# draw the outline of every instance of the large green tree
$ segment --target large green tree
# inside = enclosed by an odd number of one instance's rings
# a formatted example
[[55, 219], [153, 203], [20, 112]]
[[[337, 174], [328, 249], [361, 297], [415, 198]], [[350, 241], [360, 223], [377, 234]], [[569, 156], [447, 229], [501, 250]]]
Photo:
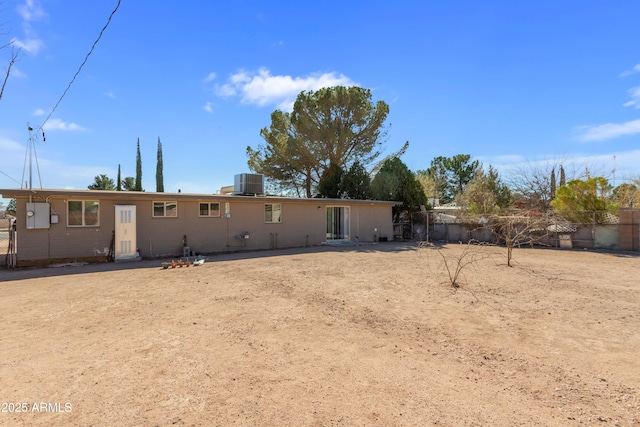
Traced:
[[260, 131], [261, 135], [266, 141], [266, 145], [260, 145], [257, 150], [247, 147], [248, 164], [250, 169], [263, 175], [273, 182], [273, 186], [300, 197], [304, 195], [311, 198], [311, 193], [314, 182], [317, 183], [322, 172], [313, 153], [309, 151], [307, 146], [301, 143], [296, 131], [291, 122], [289, 113], [276, 110], [271, 115], [271, 124], [269, 129], [265, 128]]
[[394, 222], [399, 222], [410, 219], [411, 213], [419, 211], [421, 206], [427, 206], [427, 198], [421, 184], [416, 178], [415, 174], [398, 158], [393, 158], [386, 161], [372, 180], [371, 187], [373, 198], [377, 200], [388, 200], [401, 202], [401, 204], [392, 208]]
[[463, 194], [466, 187], [474, 178], [477, 170], [482, 167], [478, 160], [471, 160], [471, 156], [467, 154], [458, 154], [452, 157], [446, 157], [440, 156], [433, 159], [429, 168], [424, 171], [418, 171], [418, 174], [428, 178], [434, 183], [434, 188], [435, 194], [429, 196], [439, 200], [443, 203], [449, 203], [455, 200], [456, 196]]
[[101, 174], [94, 177], [94, 183], [86, 187], [90, 190], [108, 190], [112, 191], [116, 189], [116, 186], [113, 179], [109, 178], [106, 174]]
[[551, 202], [554, 209], [572, 221], [579, 223], [590, 223], [594, 220], [599, 223], [604, 217], [603, 212], [609, 210], [613, 209], [617, 206], [610, 201], [611, 188], [607, 179], [603, 177], [595, 177], [582, 180], [578, 179], [572, 180], [557, 189], [555, 199]]
[[416, 179], [420, 182], [424, 189], [426, 195], [432, 206], [437, 206], [445, 193], [446, 187], [446, 180], [443, 172], [437, 170], [437, 168], [431, 168], [426, 170], [418, 170], [416, 173]]
[[368, 200], [372, 198], [371, 193], [371, 180], [370, 175], [359, 161], [355, 161], [346, 172], [342, 178], [340, 186], [341, 193], [341, 197], [347, 199]]
[[341, 195], [341, 184], [344, 175], [344, 171], [341, 166], [332, 163], [323, 173], [318, 184], [318, 196], [328, 198], [339, 198]]
[[466, 185], [464, 194], [459, 198], [468, 209], [470, 214], [478, 215], [495, 213], [511, 205], [511, 193], [508, 187], [502, 182], [496, 169], [489, 165], [488, 170], [478, 169], [475, 174], [473, 181]]
[[156, 179], [156, 192], [164, 192], [163, 169], [162, 145], [159, 137], [158, 136], [157, 156]]
[[389, 112], [389, 106], [383, 101], [373, 102], [370, 90], [357, 87], [346, 87], [339, 86], [313, 91], [302, 92], [298, 95], [292, 112], [288, 113], [277, 110], [271, 116], [271, 127], [263, 128], [260, 132], [266, 143], [255, 149], [247, 146], [248, 164], [251, 170], [277, 181], [297, 193], [312, 197], [323, 174], [331, 165], [347, 170], [356, 160], [367, 166], [379, 156], [382, 141], [386, 135], [385, 122]]

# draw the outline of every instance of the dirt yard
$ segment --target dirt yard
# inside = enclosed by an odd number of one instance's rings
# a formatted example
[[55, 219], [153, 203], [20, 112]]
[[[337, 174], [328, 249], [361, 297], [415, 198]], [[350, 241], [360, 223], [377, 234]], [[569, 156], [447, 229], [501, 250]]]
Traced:
[[[80, 426], [102, 425], [289, 426], [532, 426], [640, 426], [640, 259], [637, 255], [541, 249], [515, 249], [512, 269], [506, 266], [505, 249], [451, 244], [440, 248], [417, 248], [415, 243], [388, 243], [373, 245], [313, 248], [210, 256], [204, 265], [163, 270], [159, 260], [122, 264], [101, 264], [0, 272], [0, 365], [1, 425]], [[442, 256], [452, 268], [457, 260], [467, 261], [457, 288], [452, 286]]]

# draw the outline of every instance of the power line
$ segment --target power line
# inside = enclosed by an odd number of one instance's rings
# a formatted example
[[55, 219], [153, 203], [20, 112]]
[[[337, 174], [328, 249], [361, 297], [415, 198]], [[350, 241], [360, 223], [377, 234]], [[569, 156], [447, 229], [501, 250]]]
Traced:
[[92, 53], [95, 47], [100, 40], [105, 30], [106, 30], [119, 7], [122, 0], [118, 0], [117, 4], [115, 8], [111, 13], [106, 23], [100, 32], [97, 38], [86, 55], [83, 61], [76, 72], [66, 88], [53, 108], [42, 124], [39, 127], [37, 131], [42, 130], [44, 126], [51, 117], [72, 85], [86, 63], [89, 57]]
[[21, 185], [21, 183], [16, 180], [15, 179], [4, 172], [0, 170], [0, 173], [4, 175], [8, 178], [15, 182], [16, 182], [16, 183]]
[[[111, 21], [121, 4], [121, 0], [118, 0], [117, 5], [111, 13], [106, 23], [101, 30], [97, 38], [92, 45], [89, 51], [86, 55], [83, 61], [64, 91], [51, 111], [42, 124], [36, 129], [36, 134], [43, 130], [44, 126], [51, 117], [67, 93], [89, 58]], [[35, 150], [34, 140], [38, 138], [31, 135], [32, 128], [28, 126], [30, 133], [29, 141], [27, 149], [27, 154], [25, 157], [25, 164], [26, 162], [26, 157], [31, 152], [30, 148], [33, 147], [34, 152]], [[0, 174], [4, 175], [22, 186], [22, 184], [4, 172], [0, 170]], [[37, 164], [37, 157], [36, 162], [39, 176], [39, 167]], [[24, 171], [26, 168], [26, 163], [23, 172], [23, 179], [24, 177]], [[44, 132], [42, 132], [43, 138], [44, 141]], [[1, 98], [1, 91], [0, 96]]]

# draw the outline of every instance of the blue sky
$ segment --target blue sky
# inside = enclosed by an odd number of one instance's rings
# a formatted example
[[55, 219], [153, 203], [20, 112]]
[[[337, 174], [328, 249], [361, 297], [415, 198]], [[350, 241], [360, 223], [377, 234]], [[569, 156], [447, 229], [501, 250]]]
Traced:
[[[506, 172], [515, 166], [557, 160], [612, 178], [615, 167], [615, 184], [640, 175], [640, 1], [489, 0], [481, 1], [355, 1], [293, 2], [289, 1], [165, 2], [123, 0], [96, 47], [55, 111], [50, 114], [119, 2], [115, 0], [3, 0], [0, 12], [4, 35], [0, 35], [0, 46], [11, 40], [22, 50], [0, 101], [0, 188], [16, 188], [28, 178], [27, 157], [28, 123], [37, 130], [44, 123], [45, 139], [36, 134], [33, 187], [85, 189], [99, 173], [115, 178], [120, 163], [123, 177], [135, 175], [136, 142], [140, 138], [144, 189], [155, 192], [156, 151], [158, 136], [163, 145], [165, 191], [212, 193], [233, 182], [234, 174], [248, 172], [246, 147], [261, 144], [260, 129], [270, 125], [270, 114], [276, 109], [289, 109], [299, 91], [337, 85], [358, 85], [372, 90], [374, 99], [390, 104], [388, 139], [384, 143], [385, 154], [398, 150], [407, 139], [411, 146], [402, 159], [413, 170], [426, 169], [434, 157], [463, 153]], [[9, 49], [0, 50], [0, 66], [8, 63]]]

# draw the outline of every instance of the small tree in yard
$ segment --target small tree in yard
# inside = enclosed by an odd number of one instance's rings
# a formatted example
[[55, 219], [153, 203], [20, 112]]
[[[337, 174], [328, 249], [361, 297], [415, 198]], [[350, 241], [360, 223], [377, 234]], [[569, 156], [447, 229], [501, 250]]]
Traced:
[[547, 235], [547, 228], [551, 223], [548, 217], [543, 215], [532, 217], [528, 216], [510, 215], [508, 216], [498, 216], [491, 218], [488, 226], [492, 227], [492, 231], [499, 243], [504, 244], [507, 250], [507, 264], [510, 268], [512, 265], [511, 261], [513, 257], [513, 248], [527, 245], [531, 246], [544, 243], [544, 239]]

